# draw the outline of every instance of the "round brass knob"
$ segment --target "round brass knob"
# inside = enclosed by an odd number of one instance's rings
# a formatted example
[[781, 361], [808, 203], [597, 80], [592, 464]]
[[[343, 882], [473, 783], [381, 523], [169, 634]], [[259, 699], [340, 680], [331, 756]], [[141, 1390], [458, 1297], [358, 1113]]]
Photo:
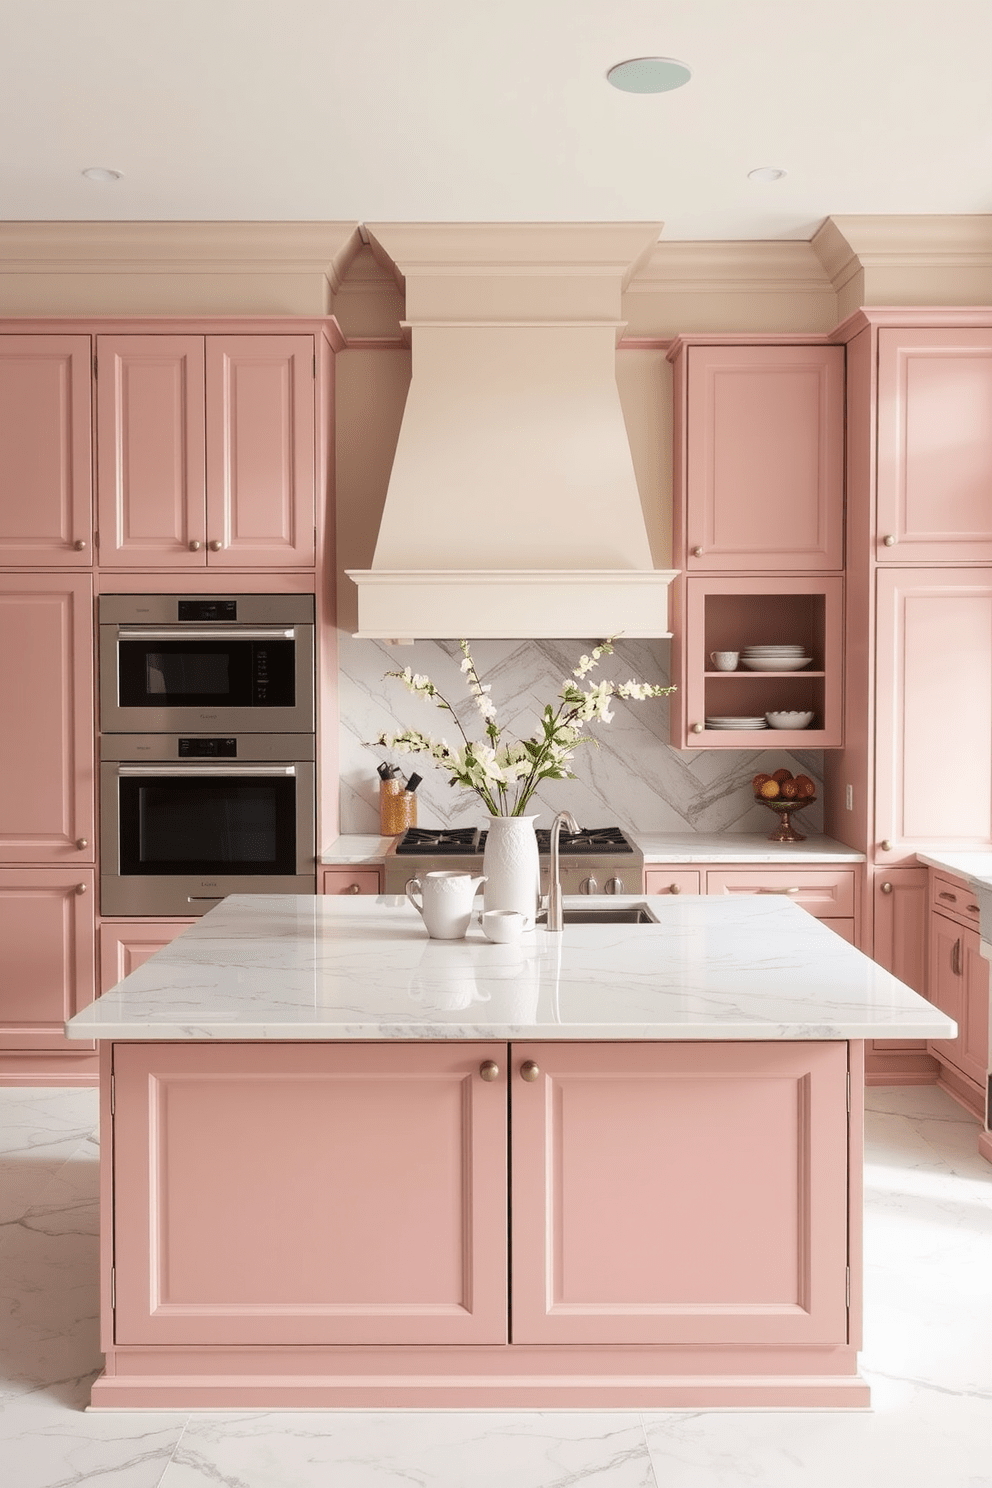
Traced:
[[85, 550], [87, 546], [86, 540], [78, 539], [73, 544], [75, 550], [80, 552]]
[[349, 885], [344, 892], [354, 895], [361, 893], [361, 888], [360, 884], [356, 882]]
[[199, 551], [203, 544], [198, 540], [191, 540], [188, 545], [190, 551], [195, 552]]
[[891, 894], [893, 891], [893, 885], [889, 882], [883, 882], [881, 885], [881, 892], [885, 894]]
[[523, 1080], [527, 1082], [535, 1082], [540, 1076], [540, 1069], [536, 1062], [529, 1060], [522, 1063], [520, 1070], [520, 1075]]
[[208, 545], [210, 550], [214, 552], [220, 551], [224, 544], [219, 540], [210, 540]]
[[76, 842], [76, 846], [79, 851], [84, 850], [88, 845], [88, 840], [84, 838], [79, 838]]
[[891, 839], [883, 839], [880, 844], [881, 849], [886, 852], [891, 851], [893, 845]]
[[81, 895], [87, 892], [87, 885], [84, 883], [80, 883], [75, 886], [75, 891], [77, 895]]
[[697, 722], [692, 724], [691, 731], [696, 734], [703, 732], [704, 726], [702, 723]]
[[700, 546], [696, 546], [691, 549], [692, 556], [699, 558], [703, 556], [703, 548]]
[[672, 883], [669, 888], [670, 894], [675, 895], [680, 894], [682, 890], [680, 885], [676, 883]]
[[892, 534], [886, 534], [882, 540], [885, 547], [893, 547], [896, 543], [896, 537]]
[[492, 1060], [486, 1060], [480, 1066], [479, 1072], [481, 1079], [487, 1082], [492, 1082], [499, 1078], [500, 1070], [498, 1064]]

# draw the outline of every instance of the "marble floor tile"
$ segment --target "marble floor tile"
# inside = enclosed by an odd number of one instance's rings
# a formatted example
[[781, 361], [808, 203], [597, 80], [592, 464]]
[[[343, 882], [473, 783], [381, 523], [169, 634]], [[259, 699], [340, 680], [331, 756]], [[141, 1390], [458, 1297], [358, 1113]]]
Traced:
[[422, 1488], [612, 1488], [657, 1488], [643, 1428], [636, 1413], [352, 1412], [332, 1414], [264, 1413], [252, 1416], [192, 1417], [161, 1483], [161, 1488], [210, 1488], [219, 1484], [248, 1488]]
[[71, 1410], [36, 1395], [21, 1399], [0, 1401], [0, 1479], [7, 1488], [72, 1488], [86, 1484], [103, 1488], [158, 1488], [183, 1432], [187, 1417], [181, 1413], [87, 1413], [82, 1410]]
[[97, 1092], [90, 1090], [13, 1089], [0, 1089], [0, 1245], [3, 1237], [3, 1226], [9, 1221], [18, 1218], [68, 1160], [76, 1154], [84, 1142], [91, 1140], [97, 1127]]

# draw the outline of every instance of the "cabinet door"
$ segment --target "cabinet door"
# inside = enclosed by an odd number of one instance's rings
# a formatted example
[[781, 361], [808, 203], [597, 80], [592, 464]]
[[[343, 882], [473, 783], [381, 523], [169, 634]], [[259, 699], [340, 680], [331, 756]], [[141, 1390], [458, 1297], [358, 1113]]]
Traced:
[[979, 570], [880, 570], [877, 574], [876, 740], [876, 862], [897, 861], [934, 842], [963, 847], [985, 846], [992, 838], [992, 602], [992, 575]]
[[376, 868], [355, 869], [342, 867], [322, 869], [321, 876], [321, 894], [357, 895], [361, 894], [376, 895], [381, 891], [380, 869]]
[[[511, 1046], [513, 1343], [841, 1343], [847, 1338], [845, 1271], [847, 1259], [847, 1048], [845, 1043], [545, 1044]], [[537, 1062], [540, 1076], [529, 1083], [520, 1077], [523, 1061]]]
[[205, 465], [204, 344], [202, 336], [100, 336], [97, 340], [97, 397], [99, 557], [100, 566], [203, 568], [205, 561]]
[[92, 580], [84, 575], [8, 574], [0, 577], [0, 782], [0, 863], [31, 862], [53, 864], [94, 861], [94, 714], [92, 651]]
[[[927, 996], [926, 928], [927, 920], [928, 871], [924, 868], [898, 868], [876, 873], [874, 884], [874, 921], [873, 960], [923, 996]], [[873, 1040], [872, 1049], [882, 1053], [900, 1051], [926, 1052], [926, 1042], [921, 1040]]]
[[79, 1053], [95, 1047], [92, 1042], [66, 1039], [62, 1024], [94, 999], [95, 976], [93, 899], [94, 870], [36, 869], [0, 869], [0, 1046], [9, 1051], [65, 1051]]
[[207, 516], [208, 564], [212, 567], [313, 567], [315, 560], [315, 473], [314, 344], [311, 335], [207, 337], [206, 346], [207, 465]]
[[992, 328], [879, 330], [877, 514], [876, 555], [879, 561], [990, 563], [992, 555]]
[[752, 895], [770, 895], [786, 897], [817, 917], [853, 917], [855, 909], [855, 872], [849, 869], [770, 868], [756, 867], [733, 869], [709, 870], [706, 875], [707, 893], [727, 896]]
[[989, 963], [980, 955], [980, 938], [978, 932], [964, 927], [945, 915], [934, 911], [931, 917], [930, 969], [929, 999], [958, 1023], [958, 1036], [952, 1040], [931, 1041], [928, 1046], [934, 1054], [952, 1064], [984, 1090], [989, 1064]]
[[[117, 1344], [503, 1343], [507, 1335], [507, 1141], [506, 1044], [127, 1044], [115, 1046], [116, 1338]], [[489, 1059], [499, 1065], [499, 1078], [482, 1080], [479, 1067]]]
[[104, 921], [100, 927], [100, 984], [102, 993], [122, 980], [159, 950], [168, 945], [188, 926], [197, 923], [195, 918], [169, 921], [118, 923]]
[[91, 445], [91, 349], [89, 336], [0, 335], [0, 565], [34, 565], [85, 566], [93, 564]]
[[689, 572], [748, 569], [797, 572], [843, 568], [844, 354], [842, 347], [760, 346], [690, 347], [688, 356], [686, 568]]

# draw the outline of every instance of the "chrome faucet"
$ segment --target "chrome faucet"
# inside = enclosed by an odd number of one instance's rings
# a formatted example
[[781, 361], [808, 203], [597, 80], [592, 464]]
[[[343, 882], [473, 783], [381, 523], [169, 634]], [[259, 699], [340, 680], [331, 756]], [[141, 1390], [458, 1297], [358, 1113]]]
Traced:
[[579, 833], [581, 829], [572, 814], [564, 810], [555, 816], [550, 832], [550, 870], [547, 907], [546, 929], [550, 932], [563, 932], [563, 919], [562, 894], [560, 880], [560, 851], [559, 844], [560, 832], [563, 825], [571, 833]]

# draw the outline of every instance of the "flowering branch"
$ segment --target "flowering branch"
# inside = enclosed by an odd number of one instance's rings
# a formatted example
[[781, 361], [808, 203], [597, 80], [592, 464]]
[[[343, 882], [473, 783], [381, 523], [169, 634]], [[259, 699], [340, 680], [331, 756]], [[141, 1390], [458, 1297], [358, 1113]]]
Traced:
[[426, 676], [413, 673], [410, 667], [385, 674], [398, 679], [411, 691], [453, 715], [464, 742], [456, 748], [413, 729], [379, 736], [371, 743], [403, 752], [424, 753], [450, 773], [449, 783], [475, 791], [492, 815], [521, 815], [541, 780], [576, 778], [569, 766], [577, 746], [593, 741], [582, 731], [585, 724], [597, 720], [608, 724], [615, 716], [608, 706], [613, 697], [639, 701], [672, 693], [676, 688], [634, 681], [590, 683], [585, 689], [579, 685], [605, 654], [613, 654], [613, 636], [599, 643], [589, 655], [583, 655], [559, 691], [557, 705], [544, 705], [539, 733], [529, 739], [503, 741], [489, 687], [481, 681], [467, 642], [460, 641], [463, 658], [461, 669], [481, 717], [487, 742], [470, 740], [450, 703]]

